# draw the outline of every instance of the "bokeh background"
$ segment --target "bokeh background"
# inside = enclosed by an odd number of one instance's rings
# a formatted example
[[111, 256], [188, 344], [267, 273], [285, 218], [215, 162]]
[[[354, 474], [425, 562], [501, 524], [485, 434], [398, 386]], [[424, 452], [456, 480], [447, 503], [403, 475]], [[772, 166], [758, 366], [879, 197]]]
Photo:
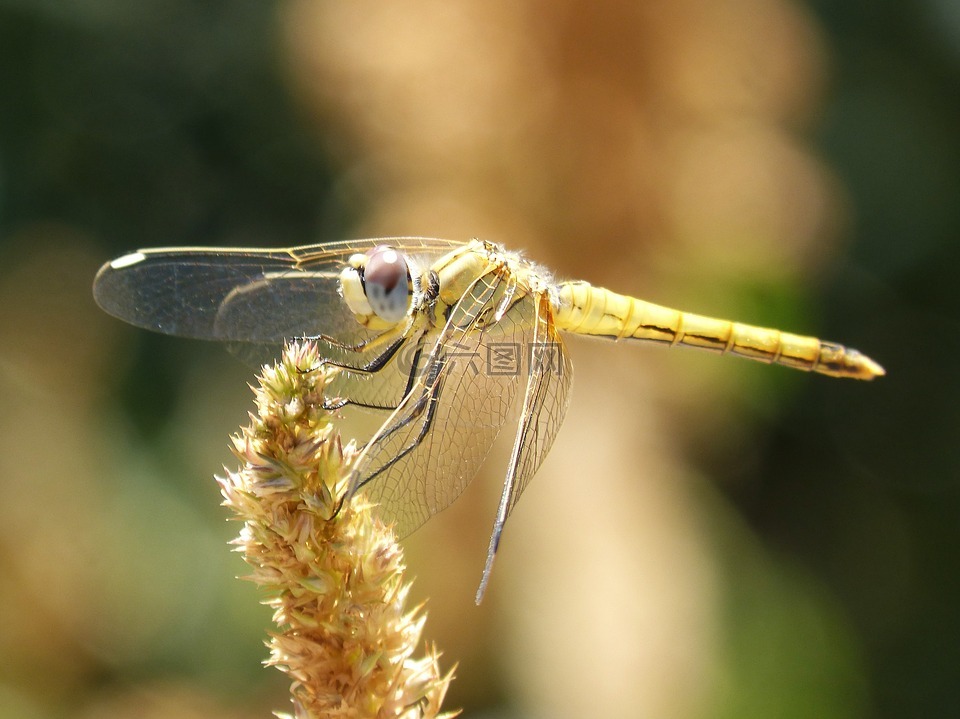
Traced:
[[504, 465], [494, 458], [464, 497], [405, 543], [418, 597], [430, 599], [426, 634], [460, 669], [448, 702], [475, 717], [930, 717], [960, 715], [960, 293], [960, 6], [953, 0], [845, 3], [781, 0], [362, 2], [207, 0], [0, 0], [0, 717], [261, 717], [288, 705], [285, 680], [259, 664], [270, 616], [226, 543], [234, 534], [211, 476], [231, 459], [226, 438], [246, 418], [252, 372], [216, 346], [141, 333], [98, 312], [89, 289], [98, 265], [125, 250], [156, 245], [287, 245], [375, 235], [478, 236], [522, 249], [557, 272], [670, 305], [843, 341], [876, 357], [890, 374], [874, 384], [837, 381], [710, 355], [571, 340], [577, 375], [569, 416], [554, 450], [510, 520], [486, 603], [472, 606]]

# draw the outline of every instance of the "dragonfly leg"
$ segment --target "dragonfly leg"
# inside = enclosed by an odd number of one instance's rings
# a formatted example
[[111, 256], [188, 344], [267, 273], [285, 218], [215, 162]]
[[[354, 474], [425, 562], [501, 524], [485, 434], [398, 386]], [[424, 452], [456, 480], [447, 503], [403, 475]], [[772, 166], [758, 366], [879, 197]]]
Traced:
[[[443, 363], [441, 359], [435, 371], [431, 373], [431, 381], [426, 383], [411, 409], [410, 414], [394, 424], [378, 432], [373, 439], [364, 446], [365, 451], [370, 449], [372, 445], [383, 440], [420, 417], [426, 412], [424, 423], [412, 440], [394, 455], [386, 464], [362, 479], [352, 478], [347, 492], [341, 497], [337, 507], [330, 519], [336, 518], [346, 501], [354, 496], [359, 489], [388, 470], [397, 462], [419, 446], [429, 431], [434, 421], [436, 404], [439, 394], [442, 367]], [[354, 403], [346, 399], [338, 401], [338, 408]], [[414, 363], [410, 381], [413, 382], [417, 372], [417, 363]], [[404, 398], [410, 394], [409, 389], [404, 394]]]
[[346, 494], [341, 495], [336, 507], [329, 518], [326, 519], [326, 521], [333, 521], [338, 516], [344, 505], [346, 501], [348, 493], [344, 493]]
[[393, 358], [409, 337], [405, 331], [390, 330], [358, 345], [348, 345], [340, 343], [333, 338], [323, 335], [307, 336], [300, 339], [318, 343], [320, 351], [323, 357], [322, 364], [361, 373], [370, 373], [377, 372]]
[[[355, 396], [344, 396], [324, 399], [323, 408], [329, 411], [339, 410], [349, 404], [375, 409], [393, 410], [412, 383], [417, 368], [415, 362], [410, 372], [399, 369], [391, 375], [404, 389], [404, 393], [398, 395], [395, 402], [373, 401], [382, 385], [389, 380], [384, 376], [384, 382], [377, 383], [378, 373], [395, 359], [399, 351], [410, 338], [391, 331], [360, 345], [352, 346], [344, 345], [329, 337], [321, 335], [299, 338], [317, 343], [320, 356], [319, 365], [300, 369], [301, 373], [312, 372], [324, 367], [335, 368], [345, 375], [356, 378], [350, 381]], [[364, 401], [363, 394], [370, 395], [371, 399]], [[331, 383], [337, 386], [335, 377]]]
[[389, 453], [390, 459], [377, 469], [361, 479], [355, 479], [353, 486], [349, 493], [351, 495], [395, 465], [399, 461], [417, 448], [431, 429], [436, 413], [436, 409], [442, 386], [444, 361], [442, 357], [432, 368], [430, 377], [421, 390], [404, 417], [380, 430], [365, 447], [365, 451], [369, 451], [377, 444], [381, 444], [398, 431], [423, 417], [423, 424], [412, 439], [398, 451]]
[[366, 409], [393, 412], [414, 388], [423, 371], [422, 364], [425, 357], [423, 350], [425, 338], [421, 332], [420, 336], [401, 339], [402, 347], [407, 351], [400, 353], [401, 347], [395, 343], [385, 348], [379, 356], [370, 358], [365, 366], [358, 368], [325, 360], [325, 364], [340, 370], [339, 376], [332, 378], [329, 392], [340, 396], [329, 400], [325, 406], [335, 410], [350, 405]]

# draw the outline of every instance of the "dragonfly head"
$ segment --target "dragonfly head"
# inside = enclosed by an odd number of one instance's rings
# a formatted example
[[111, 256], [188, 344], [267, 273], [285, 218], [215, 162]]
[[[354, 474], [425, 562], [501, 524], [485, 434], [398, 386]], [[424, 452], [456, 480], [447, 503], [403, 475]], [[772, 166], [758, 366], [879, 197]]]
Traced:
[[406, 316], [411, 306], [414, 290], [410, 267], [403, 253], [387, 245], [379, 245], [368, 253], [352, 255], [340, 275], [340, 287], [343, 298], [360, 323], [370, 329], [384, 329], [394, 326]]

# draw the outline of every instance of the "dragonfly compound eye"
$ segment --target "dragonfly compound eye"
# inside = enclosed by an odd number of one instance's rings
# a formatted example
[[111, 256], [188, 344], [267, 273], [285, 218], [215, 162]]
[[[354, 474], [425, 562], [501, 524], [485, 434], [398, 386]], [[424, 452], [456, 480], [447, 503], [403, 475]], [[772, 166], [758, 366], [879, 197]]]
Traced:
[[413, 292], [409, 267], [404, 255], [392, 247], [381, 245], [366, 254], [356, 254], [350, 257], [340, 276], [340, 294], [359, 322], [370, 329], [383, 329], [396, 324], [406, 315]]
[[375, 314], [385, 321], [398, 322], [406, 315], [411, 294], [411, 278], [409, 268], [403, 254], [388, 246], [382, 245], [371, 251], [361, 275], [366, 297]]

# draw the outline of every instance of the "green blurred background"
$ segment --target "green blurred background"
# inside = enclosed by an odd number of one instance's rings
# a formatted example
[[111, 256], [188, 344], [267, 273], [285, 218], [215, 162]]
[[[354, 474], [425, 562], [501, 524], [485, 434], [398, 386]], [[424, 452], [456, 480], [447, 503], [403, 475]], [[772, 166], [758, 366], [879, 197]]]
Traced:
[[287, 706], [280, 673], [260, 667], [270, 617], [226, 544], [239, 528], [226, 522], [212, 475], [232, 463], [226, 439], [246, 418], [252, 372], [217, 347], [137, 331], [98, 312], [89, 289], [98, 265], [127, 250], [158, 245], [289, 245], [360, 236], [413, 234], [498, 240], [568, 275], [666, 304], [834, 339], [862, 349], [886, 366], [889, 376], [872, 384], [842, 382], [704, 355], [570, 341], [577, 377], [569, 417], [556, 448], [511, 520], [486, 603], [471, 606], [503, 466], [494, 460], [462, 500], [407, 541], [418, 597], [430, 597], [426, 636], [461, 666], [448, 703], [472, 716], [827, 717], [930, 717], [960, 715], [960, 380], [960, 292], [960, 8], [954, 0], [841, 3], [762, 0], [657, 2], [381, 3], [0, 0], [0, 717], [256, 717]]

